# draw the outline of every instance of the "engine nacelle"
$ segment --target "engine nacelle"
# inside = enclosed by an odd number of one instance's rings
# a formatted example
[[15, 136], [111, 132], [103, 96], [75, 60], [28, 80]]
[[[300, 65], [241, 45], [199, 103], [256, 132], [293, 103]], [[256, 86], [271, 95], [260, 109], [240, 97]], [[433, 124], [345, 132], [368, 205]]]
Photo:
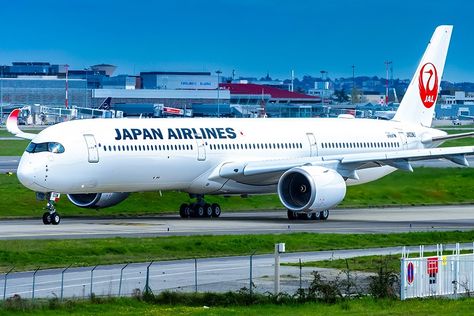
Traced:
[[281, 177], [278, 184], [278, 195], [283, 205], [290, 210], [297, 212], [304, 211], [321, 211], [329, 209], [341, 202], [344, 198], [346, 193], [346, 183], [339, 173], [334, 170], [317, 166], [305, 166], [293, 168], [284, 173]]
[[68, 194], [68, 199], [76, 206], [83, 208], [89, 208], [96, 209], [110, 207], [115, 205], [121, 202], [126, 199], [129, 195], [129, 193], [116, 192], [114, 193], [101, 193], [79, 194]]

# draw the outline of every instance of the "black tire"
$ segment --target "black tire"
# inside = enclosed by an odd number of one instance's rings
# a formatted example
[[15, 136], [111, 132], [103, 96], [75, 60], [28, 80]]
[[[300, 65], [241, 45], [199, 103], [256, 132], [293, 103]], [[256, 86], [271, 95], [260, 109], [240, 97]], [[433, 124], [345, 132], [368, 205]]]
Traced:
[[42, 220], [44, 225], [48, 225], [52, 223], [52, 219], [50, 214], [49, 212], [45, 212], [43, 215]]
[[311, 214], [311, 220], [319, 220], [319, 212], [314, 212], [312, 213]]
[[297, 218], [297, 214], [293, 211], [291, 210], [287, 210], [287, 216], [289, 220], [295, 220]]
[[221, 213], [221, 208], [219, 204], [215, 203], [211, 205], [212, 211], [212, 217], [220, 217]]
[[189, 209], [190, 209], [188, 204], [184, 203], [180, 206], [179, 213], [181, 218], [188, 218], [190, 214]]
[[60, 215], [56, 212], [55, 211], [52, 215], [51, 213], [51, 224], [54, 225], [58, 225], [60, 223], [61, 219]]
[[325, 210], [320, 212], [319, 213], [319, 219], [322, 220], [327, 220], [329, 216], [329, 210]]
[[204, 216], [207, 217], [212, 217], [213, 213], [213, 209], [212, 209], [211, 205], [206, 203], [204, 206]]
[[311, 218], [311, 213], [301, 212], [299, 213], [297, 213], [297, 218], [301, 220], [310, 220]]
[[205, 213], [204, 211], [204, 207], [202, 205], [196, 204], [194, 207], [194, 213], [196, 217], [204, 217]]

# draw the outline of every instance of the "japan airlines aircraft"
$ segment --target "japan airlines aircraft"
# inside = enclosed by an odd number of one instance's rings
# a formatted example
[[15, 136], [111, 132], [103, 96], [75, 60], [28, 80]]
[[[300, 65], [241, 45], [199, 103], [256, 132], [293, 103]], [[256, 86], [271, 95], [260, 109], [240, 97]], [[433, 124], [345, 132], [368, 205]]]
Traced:
[[410, 161], [443, 158], [464, 166], [468, 165], [465, 156], [474, 154], [474, 146], [435, 148], [445, 140], [470, 136], [474, 133], [450, 135], [442, 131], [430, 128], [453, 26], [439, 26], [435, 31], [395, 116], [391, 121], [345, 118], [224, 119], [220, 118], [192, 119], [101, 119], [69, 121], [48, 127], [37, 135], [22, 132], [17, 125], [19, 110], [12, 111], [7, 123], [8, 130], [19, 137], [31, 139], [18, 167], [18, 178], [24, 186], [48, 198], [48, 210], [43, 217], [44, 224], [59, 224], [60, 218], [51, 200], [59, 194], [66, 194], [72, 203], [79, 207], [98, 209], [114, 205], [124, 200], [130, 192], [168, 190], [184, 191], [197, 198], [196, 203], [182, 205], [179, 212], [182, 217], [217, 217], [222, 213], [219, 205], [206, 203], [203, 195], [218, 194], [242, 194], [277, 193], [288, 214], [289, 220], [299, 216], [327, 219], [329, 211], [344, 199], [347, 185], [361, 184], [378, 179], [398, 169], [412, 171]]

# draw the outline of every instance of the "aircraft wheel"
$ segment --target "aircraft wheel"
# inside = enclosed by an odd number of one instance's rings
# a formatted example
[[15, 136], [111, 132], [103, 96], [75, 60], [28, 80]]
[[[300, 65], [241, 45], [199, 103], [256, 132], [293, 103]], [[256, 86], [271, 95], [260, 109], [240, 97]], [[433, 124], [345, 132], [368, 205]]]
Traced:
[[311, 220], [319, 220], [319, 212], [314, 212], [312, 213], [311, 214]]
[[184, 203], [180, 206], [180, 208], [179, 213], [181, 218], [188, 218], [190, 215], [190, 206], [188, 204]]
[[196, 204], [194, 208], [194, 213], [196, 217], [204, 217], [205, 213], [204, 208], [202, 205]]
[[212, 208], [210, 204], [206, 203], [204, 206], [204, 216], [207, 217], [212, 217], [213, 213], [213, 212]]
[[320, 212], [319, 213], [319, 219], [322, 220], [327, 220], [329, 216], [329, 210], [325, 210]]
[[295, 220], [297, 218], [297, 214], [293, 211], [291, 210], [287, 210], [287, 216], [289, 220]]
[[49, 212], [45, 212], [42, 217], [43, 223], [44, 225], [48, 225], [52, 223], [52, 218], [50, 213]]
[[221, 208], [219, 204], [215, 203], [211, 205], [212, 213], [212, 217], [219, 217], [221, 214]]
[[51, 217], [51, 224], [54, 225], [58, 225], [60, 223], [61, 219], [60, 215], [56, 212], [55, 211], [52, 215], [51, 213], [50, 219]]

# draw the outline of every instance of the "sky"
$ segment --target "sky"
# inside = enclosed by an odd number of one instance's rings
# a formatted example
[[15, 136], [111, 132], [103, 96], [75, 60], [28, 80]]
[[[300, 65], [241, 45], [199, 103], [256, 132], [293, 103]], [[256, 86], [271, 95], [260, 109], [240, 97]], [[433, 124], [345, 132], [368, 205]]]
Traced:
[[394, 1], [372, 0], [292, 0], [170, 0], [166, 1], [124, 0], [1, 0], [0, 64], [10, 64], [14, 61], [44, 61], [56, 64], [69, 64], [72, 69], [82, 69], [98, 63], [109, 63], [118, 66], [116, 74], [137, 74], [141, 71], [221, 71], [229, 77], [234, 69], [236, 77], [264, 77], [267, 73], [274, 79], [290, 78], [291, 69], [299, 79], [304, 75], [320, 76], [321, 69], [327, 71], [330, 78], [351, 77], [353, 64], [356, 76], [385, 76], [385, 60], [393, 61], [393, 78], [411, 78], [435, 27], [442, 24], [454, 24], [454, 29], [443, 79], [455, 82], [468, 81], [474, 82], [474, 60], [471, 56], [474, 51], [474, 1], [460, 0], [400, 0]]

